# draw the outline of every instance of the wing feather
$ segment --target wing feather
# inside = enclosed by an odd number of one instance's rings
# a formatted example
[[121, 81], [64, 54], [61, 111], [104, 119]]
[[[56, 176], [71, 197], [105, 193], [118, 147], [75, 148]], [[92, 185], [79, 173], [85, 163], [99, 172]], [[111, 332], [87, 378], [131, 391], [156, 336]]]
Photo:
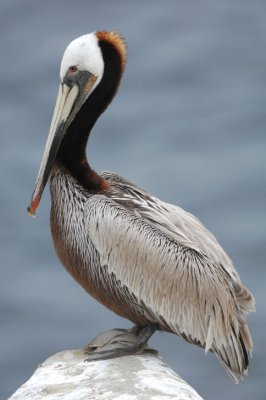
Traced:
[[192, 214], [175, 205], [164, 202], [148, 193], [123, 177], [117, 174], [109, 172], [102, 172], [102, 176], [114, 186], [118, 191], [117, 196], [112, 192], [112, 198], [119, 203], [131, 209], [135, 214], [140, 216], [145, 219], [150, 223], [176, 240], [190, 247], [202, 252], [214, 261], [221, 264], [226, 269], [229, 274], [237, 280], [239, 280], [239, 276], [233, 265], [231, 260], [211, 232]]
[[[239, 355], [239, 345], [232, 332], [239, 332], [240, 324], [244, 317], [236, 298], [233, 281], [227, 271], [200, 251], [196, 250], [176, 241], [169, 235], [153, 226], [113, 200], [101, 195], [95, 195], [86, 204], [88, 211], [86, 221], [92, 242], [99, 254], [101, 266], [106, 266], [109, 274], [113, 274], [141, 305], [144, 315], [149, 321], [159, 323], [162, 329], [169, 330], [181, 335], [191, 342], [216, 352], [228, 365], [226, 358], [239, 360], [239, 364], [231, 362], [233, 371], [243, 372], [245, 366]], [[223, 345], [226, 349], [226, 357], [220, 352]]]
[[157, 199], [117, 174], [105, 172], [101, 175], [111, 183], [112, 190], [104, 196], [100, 195], [93, 196], [87, 203], [88, 214], [87, 223], [92, 241], [99, 254], [101, 264], [107, 268], [109, 274], [113, 274], [132, 297], [132, 303], [138, 301], [139, 309], [148, 321], [158, 323], [161, 329], [171, 331], [180, 335], [189, 341], [215, 353], [233, 380], [237, 382], [238, 376], [246, 373], [252, 348], [252, 343], [245, 317], [246, 313], [254, 311], [255, 303], [252, 294], [243, 286], [231, 260], [214, 237], [201, 223], [196, 217], [180, 208]]

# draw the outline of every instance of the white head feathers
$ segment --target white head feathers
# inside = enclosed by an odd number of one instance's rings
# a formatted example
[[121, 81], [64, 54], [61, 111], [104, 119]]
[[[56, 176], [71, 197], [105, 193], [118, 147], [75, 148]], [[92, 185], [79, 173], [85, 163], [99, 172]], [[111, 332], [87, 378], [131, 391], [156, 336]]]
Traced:
[[102, 55], [101, 50], [98, 44], [98, 39], [95, 32], [88, 34], [84, 35], [72, 41], [67, 47], [64, 53], [61, 64], [60, 73], [60, 78], [62, 82], [67, 72], [69, 67], [75, 66], [81, 71], [88, 71], [97, 77], [94, 87], [98, 84], [102, 77], [104, 69], [104, 64]]

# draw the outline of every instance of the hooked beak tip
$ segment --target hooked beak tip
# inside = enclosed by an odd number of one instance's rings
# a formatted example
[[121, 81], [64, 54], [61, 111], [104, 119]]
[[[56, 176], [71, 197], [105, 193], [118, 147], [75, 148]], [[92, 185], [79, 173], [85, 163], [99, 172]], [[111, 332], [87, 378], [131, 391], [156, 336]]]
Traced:
[[36, 211], [40, 202], [40, 196], [35, 197], [33, 200], [32, 200], [30, 205], [28, 206], [27, 211], [29, 216], [32, 217], [36, 217]]
[[34, 210], [33, 209], [31, 206], [28, 206], [27, 211], [28, 215], [31, 217], [35, 218], [36, 216], [36, 211]]

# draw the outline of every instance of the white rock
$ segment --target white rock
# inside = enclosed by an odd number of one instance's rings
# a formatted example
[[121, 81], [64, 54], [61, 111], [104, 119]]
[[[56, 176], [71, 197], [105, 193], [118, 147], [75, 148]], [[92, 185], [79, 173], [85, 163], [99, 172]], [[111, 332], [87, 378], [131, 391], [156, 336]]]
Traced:
[[202, 400], [195, 390], [177, 375], [164, 361], [158, 354], [146, 352], [140, 355], [134, 355], [106, 360], [90, 362], [85, 361], [86, 357], [83, 350], [69, 350], [55, 354], [40, 365], [30, 379], [24, 384], [11, 396], [8, 400], [57, 400], [108, 400], [112, 399], [121, 400], [144, 400], [148, 399], [157, 400], [175, 399], [180, 400]]

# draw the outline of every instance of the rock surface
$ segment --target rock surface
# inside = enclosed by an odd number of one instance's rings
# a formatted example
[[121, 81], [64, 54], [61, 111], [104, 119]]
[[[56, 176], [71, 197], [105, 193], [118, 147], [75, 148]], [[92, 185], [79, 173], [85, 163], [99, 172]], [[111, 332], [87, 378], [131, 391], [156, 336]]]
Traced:
[[148, 399], [157, 400], [161, 399], [194, 400], [202, 400], [195, 390], [184, 381], [171, 369], [158, 354], [147, 352], [140, 355], [134, 355], [106, 360], [89, 362], [85, 361], [86, 357], [83, 350], [68, 350], [56, 354], [49, 358], [39, 366], [30, 379], [24, 384], [11, 396], [8, 400], [22, 400], [26, 399], [37, 400], [57, 400], [107, 400], [111, 399], [122, 400]]

